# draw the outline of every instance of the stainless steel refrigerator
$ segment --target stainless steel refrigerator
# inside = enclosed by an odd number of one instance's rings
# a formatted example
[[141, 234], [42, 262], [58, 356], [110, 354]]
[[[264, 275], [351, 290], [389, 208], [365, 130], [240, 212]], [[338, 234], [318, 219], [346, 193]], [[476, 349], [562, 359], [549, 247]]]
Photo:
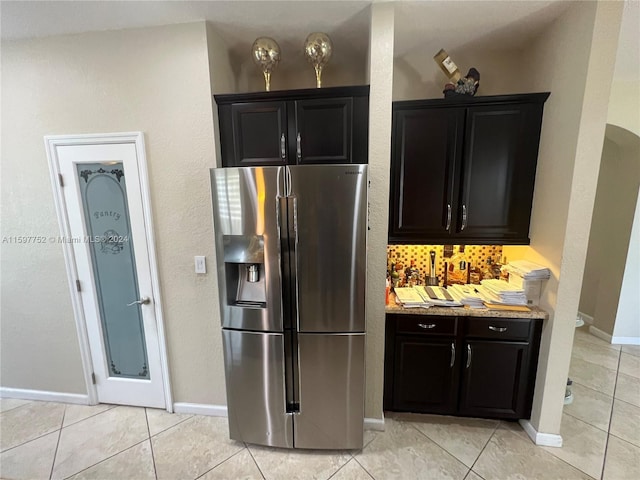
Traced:
[[211, 169], [212, 194], [221, 312], [230, 438], [249, 443], [291, 448], [354, 449], [363, 447], [364, 393], [366, 238], [367, 224], [367, 165], [311, 165], [307, 166], [255, 167]]

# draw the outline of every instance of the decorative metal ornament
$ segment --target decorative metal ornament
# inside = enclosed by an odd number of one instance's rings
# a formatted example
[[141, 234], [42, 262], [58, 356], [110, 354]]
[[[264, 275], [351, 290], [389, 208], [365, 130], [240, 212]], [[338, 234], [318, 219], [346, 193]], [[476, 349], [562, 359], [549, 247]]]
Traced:
[[265, 87], [266, 91], [270, 91], [270, 84], [271, 74], [278, 64], [280, 60], [280, 48], [276, 41], [268, 37], [260, 37], [255, 40], [252, 46], [252, 56], [253, 60], [261, 69], [263, 73], [265, 81]]
[[304, 46], [304, 52], [308, 60], [314, 67], [316, 75], [317, 88], [321, 88], [322, 84], [321, 79], [322, 69], [328, 62], [332, 54], [332, 42], [327, 34], [319, 32], [312, 33], [306, 38]]

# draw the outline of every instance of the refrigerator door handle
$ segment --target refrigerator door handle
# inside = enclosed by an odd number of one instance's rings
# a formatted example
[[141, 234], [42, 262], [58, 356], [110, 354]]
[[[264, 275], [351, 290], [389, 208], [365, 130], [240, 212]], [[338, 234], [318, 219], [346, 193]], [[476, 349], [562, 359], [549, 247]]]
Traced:
[[298, 248], [297, 201], [297, 197], [293, 196], [288, 197], [289, 221], [289, 237], [292, 242], [293, 247], [292, 252], [292, 282], [294, 299], [295, 319], [295, 327], [297, 331], [300, 328], [299, 323], [299, 296], [298, 273]]
[[292, 195], [292, 183], [291, 172], [289, 166], [285, 166], [286, 178], [286, 184], [285, 188], [286, 196], [289, 197]]
[[[289, 222], [289, 232], [291, 272], [292, 303], [293, 339], [293, 358], [292, 371], [294, 407], [293, 411], [298, 414], [302, 409], [300, 394], [300, 363], [298, 353], [298, 334], [300, 326], [299, 309], [298, 257], [298, 227], [297, 223], [298, 205], [298, 200], [296, 196], [289, 196], [287, 199], [288, 204]], [[291, 187], [291, 182], [289, 178], [289, 190]]]
[[283, 197], [282, 193], [281, 192], [281, 184], [280, 179], [283, 168], [284, 167], [281, 166], [277, 167], [276, 182], [276, 198], [278, 199]]
[[[278, 225], [281, 249], [281, 259], [282, 291], [284, 308], [283, 312], [284, 316], [283, 323], [285, 331], [284, 354], [285, 362], [286, 410], [288, 414], [299, 413], [300, 385], [298, 350], [297, 346], [299, 322], [298, 306], [297, 245], [297, 198], [293, 196], [286, 196], [278, 199]], [[285, 185], [285, 193], [291, 188], [288, 181]], [[287, 180], [288, 172], [285, 166], [285, 180]]]

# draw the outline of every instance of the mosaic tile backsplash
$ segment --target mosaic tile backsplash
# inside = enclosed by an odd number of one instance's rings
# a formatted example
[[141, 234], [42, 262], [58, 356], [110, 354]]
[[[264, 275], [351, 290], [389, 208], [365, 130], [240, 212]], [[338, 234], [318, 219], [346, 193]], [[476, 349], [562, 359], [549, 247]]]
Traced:
[[[416, 261], [416, 266], [420, 271], [421, 277], [429, 273], [429, 259], [430, 251], [435, 250], [436, 254], [436, 270], [441, 281], [442, 281], [444, 268], [444, 262], [450, 260], [444, 257], [444, 245], [388, 245], [387, 250], [387, 256], [392, 255], [394, 259], [399, 255], [400, 261], [403, 263], [404, 267], [409, 266], [412, 259]], [[490, 256], [494, 262], [502, 259], [502, 245], [465, 245], [465, 255], [468, 261], [473, 266], [483, 267], [486, 263]], [[459, 245], [453, 245], [453, 255], [459, 251]]]

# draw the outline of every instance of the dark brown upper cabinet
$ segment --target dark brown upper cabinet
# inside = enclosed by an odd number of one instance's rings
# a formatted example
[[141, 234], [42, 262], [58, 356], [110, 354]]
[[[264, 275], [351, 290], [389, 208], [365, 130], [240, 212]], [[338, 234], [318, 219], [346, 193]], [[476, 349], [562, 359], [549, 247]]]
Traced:
[[548, 93], [393, 102], [393, 112], [389, 243], [426, 243], [527, 244], [543, 109]]
[[357, 86], [238, 94], [214, 95], [218, 107], [222, 161], [222, 167], [298, 164], [323, 164], [368, 163], [368, 130], [369, 86]]

